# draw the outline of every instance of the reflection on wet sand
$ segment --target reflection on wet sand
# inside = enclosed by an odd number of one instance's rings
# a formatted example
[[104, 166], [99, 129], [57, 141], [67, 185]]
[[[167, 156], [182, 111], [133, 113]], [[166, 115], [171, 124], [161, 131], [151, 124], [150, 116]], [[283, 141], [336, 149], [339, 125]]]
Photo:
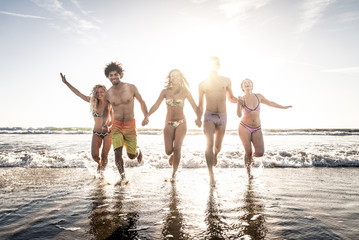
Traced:
[[207, 203], [206, 214], [205, 222], [207, 226], [207, 230], [204, 235], [205, 239], [222, 239], [226, 238], [226, 230], [228, 229], [228, 225], [224, 222], [224, 218], [220, 206], [218, 199], [218, 195], [215, 187], [210, 187], [210, 189]]
[[135, 207], [132, 206], [132, 211], [128, 211], [130, 206], [124, 207], [124, 193], [120, 186], [115, 186], [115, 190], [114, 187], [103, 182], [102, 179], [98, 179], [92, 197], [92, 208], [89, 216], [90, 220], [90, 228], [89, 233], [94, 236], [95, 239], [131, 239], [136, 238], [138, 234], [137, 231], [131, 231], [131, 229], [136, 229], [136, 225], [138, 218], [138, 213], [134, 211]]
[[244, 196], [244, 205], [241, 210], [243, 211], [243, 215], [240, 216], [240, 236], [248, 236], [252, 239], [265, 239], [266, 234], [267, 230], [265, 226], [265, 219], [263, 213], [264, 209], [264, 205], [260, 201], [259, 196], [257, 196], [253, 186], [253, 179], [250, 179], [247, 186], [247, 190]]
[[181, 204], [176, 188], [176, 183], [172, 181], [171, 185], [171, 189], [169, 203], [169, 211], [167, 215], [165, 217], [164, 226], [163, 224], [162, 234], [164, 239], [189, 239], [189, 236], [183, 231], [185, 230], [183, 224], [183, 216], [180, 210], [180, 202]]
[[[93, 191], [90, 196], [92, 201], [89, 214], [90, 226], [89, 233], [93, 239], [196, 239], [265, 239], [267, 232], [264, 214], [265, 208], [257, 185], [255, 180], [249, 180], [248, 184], [241, 184], [241, 189], [234, 192], [232, 188], [220, 187], [209, 187], [207, 202], [205, 195], [203, 201], [189, 203], [186, 193], [193, 196], [187, 192], [181, 194], [176, 190], [180, 187], [182, 191], [183, 185], [176, 187], [176, 182], [172, 183], [163, 194], [147, 194], [146, 198], [142, 198], [134, 188], [110, 185], [98, 178], [93, 187]], [[201, 211], [196, 210], [203, 206]], [[160, 204], [164, 200], [165, 205]], [[161, 209], [165, 211], [164, 216]]]
[[[214, 187], [210, 188], [207, 204], [205, 221], [207, 228], [206, 232], [200, 235], [205, 239], [230, 239], [234, 238], [249, 239], [264, 239], [267, 231], [265, 227], [265, 221], [263, 213], [264, 209], [264, 205], [260, 201], [259, 196], [256, 195], [253, 184], [253, 180], [249, 180], [246, 191], [240, 197], [237, 201], [240, 205], [237, 209], [220, 204], [224, 202], [218, 194], [219, 190]], [[238, 220], [233, 221], [230, 216], [233, 211], [237, 212]]]

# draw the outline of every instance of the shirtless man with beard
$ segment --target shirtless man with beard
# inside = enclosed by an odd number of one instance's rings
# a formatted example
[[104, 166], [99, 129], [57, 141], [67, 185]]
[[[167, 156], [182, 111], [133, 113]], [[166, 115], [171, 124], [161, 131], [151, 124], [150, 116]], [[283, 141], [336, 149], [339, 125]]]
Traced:
[[[102, 122], [102, 127], [104, 131], [108, 131], [108, 126], [106, 125], [108, 113], [107, 115], [108, 104], [111, 104], [113, 109], [114, 118], [111, 133], [112, 143], [115, 155], [115, 162], [123, 181], [125, 179], [124, 164], [122, 156], [122, 151], [124, 145], [126, 149], [128, 157], [131, 159], [137, 158], [138, 163], [142, 161], [142, 154], [140, 150], [137, 146], [136, 122], [134, 116], [134, 98], [140, 103], [142, 111], [145, 117], [148, 113], [147, 107], [138, 90], [135, 85], [123, 82], [122, 79], [124, 75], [124, 70], [121, 64], [116, 62], [110, 62], [105, 69], [105, 75], [112, 82], [112, 87], [108, 89], [104, 96], [105, 104]], [[148, 120], [144, 120], [141, 125], [145, 125]]]

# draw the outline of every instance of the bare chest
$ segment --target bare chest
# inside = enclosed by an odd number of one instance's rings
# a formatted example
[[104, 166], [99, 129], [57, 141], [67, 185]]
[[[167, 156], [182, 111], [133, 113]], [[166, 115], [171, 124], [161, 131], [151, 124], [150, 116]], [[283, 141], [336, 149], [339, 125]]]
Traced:
[[110, 103], [114, 106], [122, 105], [125, 104], [129, 104], [133, 103], [134, 99], [134, 94], [128, 91], [124, 90], [122, 91], [115, 91], [111, 92], [111, 93], [108, 99]]
[[204, 86], [204, 92], [206, 95], [217, 96], [225, 95], [226, 94], [227, 86], [224, 84], [220, 82], [219, 83], [215, 83], [207, 84]]

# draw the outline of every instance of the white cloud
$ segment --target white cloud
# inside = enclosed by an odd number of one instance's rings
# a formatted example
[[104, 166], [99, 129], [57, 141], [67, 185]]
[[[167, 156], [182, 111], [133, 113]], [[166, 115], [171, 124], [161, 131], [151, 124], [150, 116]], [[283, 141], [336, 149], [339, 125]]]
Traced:
[[345, 13], [339, 16], [341, 22], [347, 23], [348, 22], [358, 21], [359, 20], [359, 16], [358, 12], [349, 12]]
[[[34, 3], [40, 7], [48, 11], [56, 16], [61, 19], [65, 21], [62, 27], [58, 26], [56, 27], [63, 30], [63, 31], [76, 33], [82, 35], [88, 34], [86, 31], [100, 29], [93, 21], [86, 19], [89, 12], [83, 10], [77, 1], [71, 0], [71, 2], [81, 11], [78, 13], [68, 10], [63, 7], [63, 3], [57, 0], [33, 0]], [[53, 22], [51, 26], [56, 26]]]
[[245, 15], [252, 11], [262, 7], [266, 5], [271, 1], [269, 0], [221, 0], [220, 2], [219, 9], [228, 17], [232, 17], [236, 16], [240, 14]]
[[196, 4], [200, 4], [205, 2], [208, 0], [191, 0], [192, 3]]
[[38, 16], [30, 15], [15, 13], [3, 11], [0, 11], [0, 14], [8, 15], [17, 17], [26, 18], [42, 19], [49, 19], [44, 17]]
[[80, 5], [77, 0], [71, 0], [72, 3], [79, 9], [81, 13], [85, 15], [89, 15], [90, 13], [90, 12], [83, 9]]
[[301, 22], [298, 29], [299, 32], [304, 32], [308, 31], [318, 23], [324, 14], [325, 11], [328, 6], [335, 2], [335, 0], [306, 0], [303, 4], [303, 10], [304, 10], [301, 17]]
[[332, 69], [328, 69], [322, 71], [324, 72], [340, 73], [359, 73], [359, 67], [351, 67], [349, 68], [344, 68]]
[[302, 65], [310, 67], [315, 68], [319, 71], [321, 72], [332, 73], [341, 73], [348, 74], [359, 73], [359, 66], [357, 67], [339, 68], [332, 68], [330, 69], [325, 66], [314, 64], [304, 62], [296, 61], [290, 61], [291, 63], [296, 64]]

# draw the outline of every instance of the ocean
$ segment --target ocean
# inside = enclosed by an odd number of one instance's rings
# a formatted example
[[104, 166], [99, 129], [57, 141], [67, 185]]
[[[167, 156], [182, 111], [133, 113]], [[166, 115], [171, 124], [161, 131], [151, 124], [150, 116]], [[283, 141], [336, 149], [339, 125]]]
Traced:
[[102, 177], [96, 173], [96, 163], [91, 159], [90, 148], [92, 133], [90, 129], [80, 128], [0, 128], [0, 192], [2, 200], [0, 204], [0, 239], [7, 239], [286, 239], [357, 239], [359, 235], [358, 227], [359, 221], [359, 129], [264, 129], [265, 156], [255, 159], [254, 180], [248, 180], [243, 162], [244, 151], [236, 130], [227, 130], [215, 169], [216, 187], [210, 187], [204, 154], [205, 140], [202, 130], [188, 130], [182, 149], [182, 157], [176, 183], [169, 182], [172, 172], [164, 148], [162, 131], [158, 129], [143, 129], [138, 131], [138, 143], [144, 155], [142, 164], [124, 157], [126, 174], [130, 183], [118, 186], [119, 175], [114, 163], [114, 153], [110, 151], [108, 168]]

